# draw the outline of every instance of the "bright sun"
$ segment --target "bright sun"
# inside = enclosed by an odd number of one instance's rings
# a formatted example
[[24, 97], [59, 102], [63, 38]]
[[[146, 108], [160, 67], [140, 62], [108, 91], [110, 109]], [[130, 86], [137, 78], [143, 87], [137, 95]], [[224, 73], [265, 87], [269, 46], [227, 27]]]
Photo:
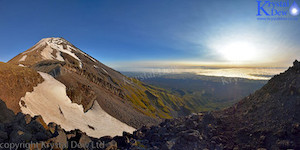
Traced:
[[257, 55], [257, 51], [255, 48], [253, 44], [246, 42], [233, 42], [226, 45], [224, 45], [224, 47], [219, 50], [220, 54], [227, 60], [233, 62], [239, 62], [250, 61], [255, 60], [255, 59]]

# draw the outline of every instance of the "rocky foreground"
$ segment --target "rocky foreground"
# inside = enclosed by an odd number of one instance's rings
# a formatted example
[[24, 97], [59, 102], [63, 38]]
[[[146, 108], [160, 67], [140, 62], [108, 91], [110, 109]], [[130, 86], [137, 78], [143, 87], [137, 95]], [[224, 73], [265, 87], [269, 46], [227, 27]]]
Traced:
[[[104, 137], [99, 139], [89, 137], [84, 133], [79, 130], [74, 130], [67, 132], [58, 125], [54, 123], [50, 123], [47, 125], [44, 121], [41, 116], [36, 116], [32, 118], [30, 115], [25, 115], [19, 112], [16, 116], [11, 110], [9, 110], [6, 106], [4, 102], [0, 99], [0, 149], [64, 149], [115, 149], [117, 146], [117, 141], [120, 143], [124, 140], [118, 137], [112, 138], [108, 137]], [[128, 134], [124, 133], [124, 137]]]

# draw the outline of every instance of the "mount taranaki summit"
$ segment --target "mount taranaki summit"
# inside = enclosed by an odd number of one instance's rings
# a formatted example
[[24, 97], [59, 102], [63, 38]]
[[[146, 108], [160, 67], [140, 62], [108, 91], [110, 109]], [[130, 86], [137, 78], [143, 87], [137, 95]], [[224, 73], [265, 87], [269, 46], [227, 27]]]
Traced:
[[41, 115], [46, 123], [54, 122], [60, 125], [66, 130], [79, 129], [90, 136], [97, 137], [108, 135], [113, 136], [122, 134], [123, 131], [131, 132], [135, 129], [147, 124], [156, 124], [163, 118], [172, 118], [184, 114], [188, 109], [184, 104], [183, 100], [171, 94], [165, 90], [154, 87], [143, 83], [138, 80], [129, 78], [102, 63], [85, 53], [63, 38], [44, 38], [27, 50], [21, 53], [6, 63], [1, 63], [0, 75], [2, 82], [0, 84], [1, 89], [0, 98], [6, 103], [7, 107], [15, 113], [21, 112], [32, 116]]

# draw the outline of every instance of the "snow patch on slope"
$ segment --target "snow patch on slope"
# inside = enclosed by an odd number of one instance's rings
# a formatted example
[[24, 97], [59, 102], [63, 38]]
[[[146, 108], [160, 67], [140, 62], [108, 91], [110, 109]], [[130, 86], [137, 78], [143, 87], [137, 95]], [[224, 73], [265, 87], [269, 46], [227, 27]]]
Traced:
[[[67, 49], [65, 49], [64, 50], [63, 45], [59, 45], [63, 42], [61, 39], [57, 38], [53, 38], [53, 39], [46, 42], [50, 47], [56, 50], [67, 54], [71, 56], [75, 59], [78, 60], [79, 64], [79, 67], [82, 68], [82, 63], [80, 59], [75, 55], [76, 54], [72, 52], [72, 50], [69, 45], [67, 45]], [[62, 55], [56, 55], [61, 57], [62, 58], [58, 58], [60, 59], [63, 58], [60, 56]]]
[[[27, 92], [25, 96], [21, 100], [19, 103], [21, 110], [24, 114], [30, 114], [31, 116], [38, 115], [42, 116], [46, 123], [54, 122], [62, 126], [65, 130], [70, 131], [70, 130], [79, 129], [84, 132], [85, 132], [90, 136], [99, 138], [100, 137], [109, 135], [110, 136], [122, 135], [122, 131], [130, 132], [132, 133], [135, 129], [116, 119], [111, 116], [103, 110], [100, 106], [96, 100], [93, 106], [88, 112], [84, 113], [83, 106], [75, 103], [72, 103], [66, 93], [66, 86], [52, 77], [51, 75], [45, 73], [39, 72], [45, 81], [40, 84], [34, 88], [33, 92]], [[21, 101], [25, 102], [25, 105], [21, 103]]]
[[107, 75], [108, 73], [104, 68], [101, 68]]
[[41, 53], [42, 56], [44, 60], [53, 60], [54, 58], [53, 54], [52, 56], [53, 50], [54, 49], [52, 49], [48, 46], [42, 50]]
[[24, 55], [19, 61], [19, 62], [24, 61], [26, 60], [27, 56], [28, 55]]
[[61, 55], [61, 52], [59, 51], [57, 51], [56, 56], [57, 56], [56, 59], [60, 61], [65, 61]]
[[[43, 59], [46, 60], [54, 60], [65, 61], [63, 57], [62, 58], [61, 53], [65, 53], [69, 55], [75, 59], [79, 62], [79, 67], [82, 68], [83, 66], [82, 60], [77, 56], [76, 55], [77, 52], [83, 55], [88, 58], [92, 61], [95, 62], [99, 62], [92, 57], [82, 51], [74, 46], [63, 38], [45, 38], [41, 40], [36, 44], [34, 46], [32, 49], [24, 52], [21, 54], [24, 54], [32, 52], [36, 50], [38, 51], [42, 46], [43, 48], [43, 49], [40, 53]], [[56, 50], [56, 56], [54, 56], [53, 51], [54, 50]]]
[[[79, 62], [79, 67], [82, 68], [82, 63], [80, 59], [72, 52], [72, 50], [68, 44], [66, 49], [60, 44], [64, 43], [64, 40], [60, 38], [45, 38], [43, 39], [37, 43], [33, 49], [29, 51], [23, 53], [23, 54], [31, 52], [43, 46], [45, 46], [45, 48], [41, 51], [41, 55], [44, 60], [54, 60], [65, 61], [63, 57], [62, 58], [61, 53], [65, 53], [69, 55], [75, 59]], [[53, 50], [56, 50], [56, 57], [54, 56], [53, 55]]]
[[91, 60], [95, 62], [98, 62], [96, 60], [82, 51], [78, 49], [68, 45], [66, 46], [70, 49], [72, 49], [82, 54], [87, 57]]
[[21, 67], [27, 67], [25, 65], [21, 64], [17, 65]]
[[49, 45], [45, 47], [41, 52], [42, 58], [45, 60], [53, 60], [55, 59], [61, 61], [65, 61], [61, 55], [61, 52], [57, 50], [56, 54], [56, 58], [54, 55], [53, 57], [53, 50]]

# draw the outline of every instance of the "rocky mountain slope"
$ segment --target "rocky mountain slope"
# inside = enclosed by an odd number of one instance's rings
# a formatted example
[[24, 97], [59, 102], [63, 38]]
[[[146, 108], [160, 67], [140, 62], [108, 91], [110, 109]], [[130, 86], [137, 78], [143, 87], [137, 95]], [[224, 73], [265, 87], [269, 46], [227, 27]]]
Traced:
[[[60, 150], [68, 148], [71, 149], [85, 149], [93, 147], [97, 149], [109, 149], [115, 146], [116, 142], [109, 142], [105, 143], [105, 138], [98, 139], [87, 136], [87, 135], [79, 130], [72, 130], [67, 132], [57, 124], [52, 122], [48, 124], [46, 124], [41, 116], [37, 116], [31, 117], [30, 115], [26, 115], [19, 113], [15, 115], [11, 110], [7, 108], [4, 102], [0, 99], [0, 114], [1, 112], [0, 121], [0, 143], [10, 143], [9, 145], [1, 144], [1, 149], [49, 149], [53, 149]], [[94, 145], [90, 144], [94, 142]]]
[[[108, 131], [114, 131], [114, 133], [106, 133], [101, 131], [106, 131], [105, 127], [101, 128], [95, 126], [109, 126], [102, 123], [90, 117], [94, 115], [111, 118], [112, 119], [105, 119], [113, 122], [120, 121], [120, 125], [124, 123], [124, 130], [130, 132], [134, 129], [146, 124], [156, 124], [163, 118], [170, 118], [189, 113], [189, 108], [186, 107], [182, 99], [171, 94], [166, 90], [147, 85], [138, 80], [127, 77], [100, 62], [82, 51], [69, 42], [62, 38], [45, 38], [40, 41], [31, 48], [13, 58], [6, 64], [2, 64], [0, 71], [1, 78], [3, 82], [0, 85], [4, 90], [0, 92], [0, 97], [14, 113], [22, 112], [33, 116], [40, 115], [45, 119], [46, 123], [53, 122], [57, 122], [64, 128], [69, 130], [78, 128], [92, 136], [102, 136], [107, 134], [112, 136], [121, 134], [123, 129]], [[67, 117], [70, 114], [77, 114], [84, 117], [88, 120], [83, 128], [76, 117]], [[53, 77], [50, 77], [44, 73], [50, 74]], [[53, 115], [57, 117], [49, 117]], [[99, 135], [95, 135], [98, 131]]]
[[233, 106], [227, 109], [219, 111], [194, 114], [186, 117], [163, 121], [159, 126], [146, 127], [146, 125], [133, 133], [133, 138], [140, 142], [139, 146], [126, 145], [132, 148], [163, 149], [172, 149], [176, 150], [187, 149], [270, 149], [300, 149], [300, 63], [296, 60], [291, 68], [283, 73], [275, 76], [263, 87], [254, 93], [243, 99]]
[[0, 98], [4, 100], [8, 108], [14, 111], [15, 113], [20, 112], [20, 108], [19, 103], [21, 98], [25, 96], [26, 92], [30, 92], [33, 91], [33, 88], [44, 81], [42, 77], [34, 70], [29, 68], [21, 67], [5, 63], [0, 62], [0, 92]]
[[[31, 115], [33, 117], [39, 115], [41, 115], [47, 124], [53, 122], [54, 122], [62, 126], [65, 130], [70, 131], [76, 129], [83, 131], [93, 137], [98, 137], [108, 135], [114, 136], [117, 135], [121, 135], [123, 131], [131, 132], [135, 129], [116, 119], [104, 111], [95, 100], [93, 105], [89, 111], [85, 112], [82, 106], [72, 102], [67, 95], [65, 85], [55, 79], [51, 75], [41, 72], [37, 72], [33, 69], [4, 63], [0, 63], [0, 72], [1, 82], [0, 86], [2, 90], [0, 92], [1, 99], [3, 98], [8, 108], [15, 111], [15, 113], [22, 113]], [[11, 114], [4, 111], [0, 112], [1, 116], [0, 119], [3, 120], [7, 119]], [[5, 107], [1, 105], [1, 107]]]
[[0, 122], [3, 123], [10, 122], [12, 119], [14, 115], [14, 114], [11, 110], [7, 108], [6, 104], [1, 100], [0, 101], [0, 114], [1, 114], [0, 118]]
[[[11, 59], [8, 63], [33, 68], [36, 70], [48, 73], [67, 86], [67, 93], [73, 102], [84, 105], [83, 106], [86, 111], [91, 108], [94, 100], [97, 100], [102, 107], [103, 104], [103, 109], [119, 119], [130, 124], [134, 123], [127, 118], [121, 114], [131, 113], [133, 116], [135, 112], [127, 112], [124, 110], [122, 105], [130, 105], [147, 116], [163, 118], [170, 118], [178, 115], [178, 110], [185, 109], [182, 100], [168, 93], [167, 91], [146, 85], [137, 80], [129, 78], [105, 65], [82, 51], [69, 42], [62, 38], [44, 38], [31, 48]], [[150, 118], [147, 122], [153, 122]], [[142, 122], [139, 120], [135, 120], [134, 122]], [[128, 100], [131, 103], [127, 103]], [[116, 109], [116, 111], [111, 111]]]

